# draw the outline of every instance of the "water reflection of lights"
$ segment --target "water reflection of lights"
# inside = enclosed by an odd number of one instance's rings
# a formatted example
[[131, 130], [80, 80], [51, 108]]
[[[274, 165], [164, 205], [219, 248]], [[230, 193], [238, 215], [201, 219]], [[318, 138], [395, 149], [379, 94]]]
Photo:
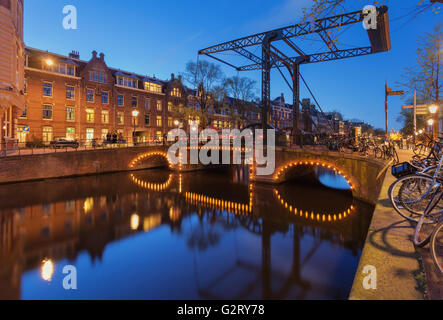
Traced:
[[245, 215], [249, 214], [251, 211], [251, 206], [248, 204], [243, 204], [210, 197], [204, 195], [187, 192], [186, 191], [185, 196], [186, 201], [195, 204], [200, 204], [204, 206], [213, 208], [217, 208], [238, 214]]
[[41, 278], [46, 281], [50, 282], [52, 279], [54, 271], [54, 265], [51, 259], [46, 259], [42, 261], [41, 272]]
[[281, 205], [291, 213], [298, 216], [315, 221], [322, 222], [329, 222], [342, 220], [346, 218], [351, 215], [351, 214], [356, 208], [352, 205], [347, 209], [342, 212], [333, 214], [318, 213], [310, 212], [307, 210], [304, 211], [294, 207], [286, 202], [275, 188], [274, 192]]
[[130, 225], [132, 230], [137, 230], [139, 227], [140, 219], [138, 215], [134, 213], [131, 217], [130, 220]]
[[354, 186], [351, 182], [349, 178], [339, 169], [334, 165], [325, 162], [311, 161], [294, 161], [282, 166], [278, 169], [274, 175], [274, 179], [277, 180], [279, 179], [281, 175], [283, 175], [285, 171], [292, 167], [306, 165], [316, 166], [325, 168], [333, 170], [336, 173], [342, 175], [349, 185], [351, 190], [353, 190]]
[[178, 207], [170, 207], [169, 212], [169, 217], [171, 221], [175, 222], [179, 220], [181, 215], [181, 209]]
[[142, 160], [143, 160], [150, 157], [157, 156], [163, 157], [168, 163], [168, 166], [171, 167], [172, 165], [168, 155], [166, 152], [150, 152], [142, 154], [141, 154], [131, 161], [129, 165], [130, 168], [134, 168], [136, 164]]
[[150, 183], [142, 180], [135, 177], [133, 173], [130, 176], [132, 181], [141, 187], [149, 190], [156, 191], [164, 191], [169, 187], [172, 182], [173, 178], [173, 174], [170, 174], [167, 181], [163, 183]]
[[146, 233], [147, 232], [161, 225], [162, 219], [162, 218], [161, 214], [155, 214], [157, 215], [152, 215], [148, 217], [144, 218], [143, 225], [143, 229]]
[[88, 198], [86, 199], [85, 199], [83, 207], [85, 213], [89, 213], [93, 208], [94, 204], [94, 199], [92, 198]]

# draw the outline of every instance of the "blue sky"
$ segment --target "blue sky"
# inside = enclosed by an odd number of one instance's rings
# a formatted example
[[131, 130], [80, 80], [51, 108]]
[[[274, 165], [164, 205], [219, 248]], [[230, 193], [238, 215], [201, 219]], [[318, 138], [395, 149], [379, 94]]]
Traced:
[[[113, 0], [27, 0], [25, 4], [25, 43], [29, 46], [66, 55], [73, 50], [79, 51], [81, 58], [88, 61], [93, 50], [105, 53], [105, 60], [109, 66], [166, 79], [173, 73], [178, 74], [184, 70], [186, 62], [196, 59], [198, 50], [218, 43], [300, 22], [301, 8], [310, 4], [310, 0], [223, 0], [190, 0], [186, 1], [172, 0], [168, 1], [134, 0], [119, 1]], [[416, 38], [421, 33], [432, 30], [440, 18], [438, 14], [428, 12], [409, 22], [407, 18], [395, 19], [408, 13], [418, 0], [388, 0], [391, 23], [391, 36], [392, 48], [390, 52], [330, 62], [303, 65], [301, 71], [325, 111], [339, 110], [349, 119], [357, 118], [384, 129], [384, 81], [388, 81], [389, 86], [398, 89], [394, 83], [400, 80], [404, 68], [415, 64]], [[341, 48], [368, 44], [366, 33], [359, 25], [343, 34]], [[65, 30], [62, 24], [63, 16], [62, 10], [65, 5], [75, 5], [78, 12], [78, 30]], [[284, 92], [287, 101], [292, 101], [291, 92], [276, 70], [272, 75], [271, 93], [273, 98]], [[390, 128], [400, 129], [396, 119], [404, 101], [399, 97], [390, 97]], [[297, 44], [309, 53], [318, 50], [320, 43], [316, 40], [297, 40]], [[260, 96], [260, 71], [240, 73], [257, 81], [257, 96]], [[371, 2], [363, 0], [350, 0], [349, 10], [358, 10]], [[227, 76], [237, 75], [236, 71], [224, 66], [223, 70]], [[302, 85], [301, 97], [309, 97], [308, 91]]]

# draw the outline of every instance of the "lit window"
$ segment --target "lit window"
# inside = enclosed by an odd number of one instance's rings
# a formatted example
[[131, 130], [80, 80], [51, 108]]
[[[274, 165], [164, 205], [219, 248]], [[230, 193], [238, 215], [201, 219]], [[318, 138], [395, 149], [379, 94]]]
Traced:
[[157, 127], [162, 127], [162, 118], [161, 116], [157, 116], [156, 121], [156, 123]]
[[94, 91], [91, 89], [86, 89], [86, 101], [89, 102], [94, 102]]
[[173, 121], [172, 117], [168, 117], [168, 127], [173, 127]]
[[42, 129], [42, 137], [44, 142], [48, 142], [52, 141], [53, 132], [53, 128], [51, 127], [44, 126]]
[[52, 105], [43, 105], [43, 119], [48, 120], [52, 120], [53, 116], [53, 109]]
[[50, 97], [52, 97], [52, 91], [53, 87], [52, 83], [46, 82], [44, 82], [43, 85], [43, 96]]
[[118, 125], [123, 125], [124, 123], [124, 112], [118, 112], [117, 115], [117, 121]]
[[69, 127], [67, 128], [66, 129], [66, 139], [69, 140], [75, 140], [75, 128]]
[[158, 100], [157, 103], [157, 111], [160, 111], [161, 113], [162, 109], [162, 101]]
[[159, 93], [163, 92], [162, 91], [162, 86], [158, 84], [150, 82], [145, 82], [144, 84], [146, 92], [147, 91]]
[[171, 95], [177, 97], [181, 97], [181, 93], [179, 88], [175, 88], [171, 91]]
[[66, 86], [66, 99], [73, 100], [75, 99], [75, 88], [72, 86]]
[[170, 102], [168, 102], [168, 112], [171, 112], [172, 110], [172, 103]]
[[103, 91], [101, 96], [102, 98], [102, 104], [108, 104], [109, 102], [109, 93], [104, 91]]
[[102, 110], [101, 115], [101, 120], [103, 124], [108, 124], [109, 122], [109, 111], [107, 110]]
[[86, 122], [90, 123], [94, 123], [94, 109], [86, 109]]

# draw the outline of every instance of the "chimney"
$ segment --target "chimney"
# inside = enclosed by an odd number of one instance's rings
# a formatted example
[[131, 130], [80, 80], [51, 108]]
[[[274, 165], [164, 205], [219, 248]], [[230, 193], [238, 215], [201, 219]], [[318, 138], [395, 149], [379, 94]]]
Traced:
[[92, 51], [92, 55], [93, 57], [91, 58], [96, 59], [97, 57], [97, 51], [93, 50], [95, 51]]
[[174, 80], [175, 78], [175, 76], [173, 72], [171, 75], [171, 80]]
[[80, 56], [78, 51], [74, 51], [73, 49], [69, 55], [70, 58], [75, 59], [80, 59]]
[[178, 78], [179, 81], [182, 82], [182, 75], [179, 75]]
[[103, 61], [104, 61], [104, 55], [105, 57], [104, 53], [100, 53], [100, 60]]

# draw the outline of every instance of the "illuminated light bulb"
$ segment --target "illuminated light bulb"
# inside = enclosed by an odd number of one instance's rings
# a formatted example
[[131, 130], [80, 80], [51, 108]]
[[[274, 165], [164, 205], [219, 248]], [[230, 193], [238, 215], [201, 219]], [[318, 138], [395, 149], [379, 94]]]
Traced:
[[289, 206], [289, 209], [291, 213], [292, 211], [292, 206], [293, 205]]
[[324, 222], [326, 219], [325, 215], [322, 215], [322, 221]]
[[329, 214], [328, 216], [328, 220], [330, 223], [331, 219], [331, 216]]
[[296, 208], [294, 208], [294, 214], [297, 215], [298, 209]]
[[334, 221], [336, 221], [336, 215], [334, 215]]

